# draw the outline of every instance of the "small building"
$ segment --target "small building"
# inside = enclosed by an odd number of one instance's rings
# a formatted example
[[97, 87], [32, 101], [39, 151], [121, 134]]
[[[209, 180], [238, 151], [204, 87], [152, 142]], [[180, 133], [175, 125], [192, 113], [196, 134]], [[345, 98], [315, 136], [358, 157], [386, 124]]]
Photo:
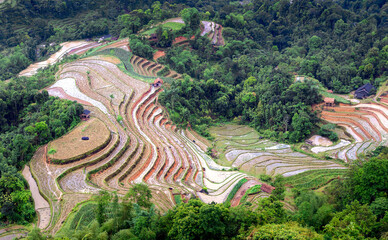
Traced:
[[90, 117], [90, 113], [92, 112], [86, 109], [84, 109], [83, 113], [80, 115], [81, 119], [82, 120], [87, 121]]
[[101, 37], [100, 37], [98, 41], [99, 43], [108, 39], [112, 37], [112, 35], [105, 35]]
[[333, 93], [333, 90], [327, 90], [328, 93]]
[[354, 96], [358, 99], [363, 99], [369, 96], [370, 94], [371, 96], [372, 91], [376, 89], [375, 88], [372, 84], [368, 83], [364, 85], [356, 90]]
[[149, 35], [151, 36], [147, 39], [150, 41], [157, 41], [157, 34], [156, 33], [153, 33]]
[[163, 84], [163, 80], [159, 78], [158, 78], [156, 79], [155, 79], [154, 83], [151, 85], [154, 87], [159, 87]]
[[324, 102], [326, 107], [334, 107], [335, 105], [335, 100], [334, 98], [330, 98], [326, 97], [325, 99], [324, 97]]

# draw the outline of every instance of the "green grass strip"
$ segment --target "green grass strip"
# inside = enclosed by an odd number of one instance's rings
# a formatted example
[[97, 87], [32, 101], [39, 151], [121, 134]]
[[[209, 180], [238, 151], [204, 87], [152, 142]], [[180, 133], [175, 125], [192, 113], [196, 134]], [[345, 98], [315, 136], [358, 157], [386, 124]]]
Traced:
[[319, 170], [312, 170], [301, 173], [293, 176], [287, 177], [285, 179], [285, 183], [297, 188], [304, 190], [311, 189], [316, 189], [325, 185], [332, 179], [344, 176], [348, 170], [346, 169], [323, 169]]
[[242, 179], [237, 183], [229, 194], [225, 202], [226, 203], [230, 203], [230, 202], [233, 198], [237, 192], [241, 187], [242, 185], [248, 181], [248, 180], [244, 178]]

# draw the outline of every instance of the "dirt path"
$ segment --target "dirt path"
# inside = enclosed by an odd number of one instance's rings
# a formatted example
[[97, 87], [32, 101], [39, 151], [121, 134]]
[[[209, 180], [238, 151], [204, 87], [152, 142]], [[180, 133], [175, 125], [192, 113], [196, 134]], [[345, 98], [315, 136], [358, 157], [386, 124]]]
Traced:
[[29, 167], [26, 165], [22, 172], [22, 173], [24, 177], [27, 181], [29, 185], [29, 188], [32, 194], [32, 196], [34, 201], [35, 209], [37, 212], [39, 217], [38, 222], [38, 226], [40, 229], [44, 229], [49, 225], [51, 218], [51, 212], [49, 203], [41, 196], [38, 186], [35, 180], [32, 176]]
[[249, 188], [255, 185], [260, 185], [261, 183], [255, 180], [249, 180], [249, 181], [242, 185], [235, 195], [231, 201], [231, 205], [232, 207], [240, 205], [239, 204], [241, 199]]
[[31, 64], [29, 67], [19, 73], [19, 76], [31, 76], [37, 73], [37, 71], [41, 68], [43, 68], [55, 63], [59, 61], [69, 52], [74, 48], [84, 46], [89, 44], [89, 42], [83, 41], [73, 41], [71, 42], [66, 42], [61, 44], [62, 48], [57, 52], [54, 54], [50, 56], [50, 58], [44, 61], [39, 62]]
[[167, 54], [163, 51], [158, 50], [153, 56], [153, 60], [156, 61], [157, 61], [158, 58], [163, 57]]

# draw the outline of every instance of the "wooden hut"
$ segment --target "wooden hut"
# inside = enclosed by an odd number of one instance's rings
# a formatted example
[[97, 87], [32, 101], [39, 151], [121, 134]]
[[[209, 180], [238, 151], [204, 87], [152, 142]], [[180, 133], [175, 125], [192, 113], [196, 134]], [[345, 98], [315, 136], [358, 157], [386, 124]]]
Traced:
[[363, 99], [369, 96], [370, 94], [371, 96], [372, 91], [375, 90], [375, 87], [369, 83], [366, 84], [359, 88], [355, 91], [355, 97], [359, 99]]
[[158, 78], [156, 79], [155, 79], [154, 83], [151, 85], [154, 87], [159, 87], [163, 84], [163, 80], [159, 78]]
[[85, 108], [83, 112], [80, 116], [81, 120], [88, 121], [86, 120], [90, 119], [90, 112], [92, 112], [86, 109]]
[[335, 105], [335, 100], [334, 98], [330, 98], [326, 97], [325, 99], [324, 97], [324, 102], [326, 107], [334, 107]]

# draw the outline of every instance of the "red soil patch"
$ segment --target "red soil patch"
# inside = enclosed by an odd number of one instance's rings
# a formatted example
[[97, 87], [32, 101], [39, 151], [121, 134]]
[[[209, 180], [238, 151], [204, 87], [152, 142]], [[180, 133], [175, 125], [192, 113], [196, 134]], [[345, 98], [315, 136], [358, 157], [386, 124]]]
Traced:
[[160, 122], [160, 126], [163, 126], [168, 120], [165, 118], [163, 118]]
[[178, 44], [189, 40], [185, 37], [183, 36], [179, 36], [181, 37], [177, 37], [174, 39], [172, 44], [174, 44], [172, 45]]
[[158, 119], [162, 117], [162, 113], [159, 113], [158, 116], [157, 114], [153, 120], [153, 124], [155, 125], [155, 124], [158, 120]]
[[183, 172], [184, 168], [182, 167], [181, 166], [175, 175], [174, 174], [173, 180], [176, 181], [180, 174]]
[[[165, 156], [165, 160], [162, 166], [157, 175], [157, 178], [158, 180], [161, 176], [166, 166], [168, 160]], [[164, 155], [166, 156], [165, 152]]]
[[217, 43], [216, 43], [218, 46], [223, 45], [221, 46], [225, 45], [224, 39], [222, 35], [222, 32], [223, 28], [220, 24], [219, 26], [220, 26], [217, 32]]
[[260, 185], [260, 182], [259, 182], [255, 180], [249, 180], [241, 186], [239, 190], [237, 191], [235, 195], [231, 201], [231, 206], [233, 207], [239, 205], [241, 199], [245, 194], [246, 191], [251, 187], [255, 185]]
[[147, 183], [148, 180], [152, 175], [154, 173], [160, 162], [160, 157], [161, 159], [159, 148], [157, 148], [157, 153], [158, 157], [153, 167], [152, 168], [147, 174], [144, 178], [144, 179]]
[[384, 103], [388, 103], [388, 99], [386, 98], [381, 98], [380, 101]]
[[163, 51], [158, 50], [153, 56], [153, 60], [156, 61], [157, 61], [158, 58], [163, 57], [167, 54]]
[[187, 182], [190, 176], [191, 176], [192, 170], [193, 170], [191, 165], [189, 165], [189, 168], [186, 174], [184, 181]]
[[81, 104], [90, 106], [94, 106], [92, 104], [86, 101], [75, 98], [67, 94], [66, 93], [62, 88], [58, 87], [48, 88], [47, 90], [49, 94], [49, 95], [58, 97], [63, 99], [67, 99], [72, 101], [76, 101]]
[[174, 163], [173, 164], [170, 168], [166, 174], [164, 178], [166, 179], [164, 180], [167, 180], [169, 176], [173, 171], [176, 167], [178, 163], [177, 164], [177, 160], [176, 162], [174, 158]]
[[267, 184], [260, 182], [256, 180], [249, 180], [249, 181], [243, 184], [237, 192], [234, 197], [231, 201], [231, 205], [232, 207], [237, 206], [240, 204], [241, 199], [245, 194], [248, 189], [253, 186], [257, 185], [261, 185], [261, 189], [262, 191], [270, 194], [275, 188]]
[[130, 183], [140, 176], [140, 175], [145, 169], [146, 168], [147, 168], [150, 163], [154, 153], [151, 147], [151, 153], [144, 164], [142, 166], [136, 173], [136, 174], [131, 177], [132, 178], [129, 178], [128, 182]]

